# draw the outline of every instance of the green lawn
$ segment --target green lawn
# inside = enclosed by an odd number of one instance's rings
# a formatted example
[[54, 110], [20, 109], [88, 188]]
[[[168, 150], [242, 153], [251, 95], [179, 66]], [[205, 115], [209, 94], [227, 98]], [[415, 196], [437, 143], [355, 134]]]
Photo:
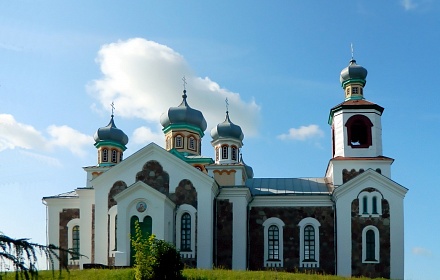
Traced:
[[[368, 280], [371, 278], [349, 278], [327, 275], [306, 274], [298, 273], [292, 273], [272, 271], [236, 271], [217, 269], [211, 270], [185, 269], [183, 273], [186, 279], [193, 280], [204, 280], [217, 279], [225, 280], [229, 279], [233, 280], [238, 279], [260, 279], [264, 280], [273, 279], [312, 280], [345, 280], [349, 279]], [[72, 270], [68, 274], [65, 270], [60, 274], [56, 270], [54, 278], [51, 271], [43, 271], [39, 272], [38, 280], [55, 279], [68, 279], [91, 280], [105, 279], [112, 280], [117, 280], [134, 279], [134, 272], [132, 269], [108, 270], [92, 269], [90, 270]], [[15, 273], [9, 273], [7, 274], [1, 274], [0, 279], [3, 280], [11, 280], [15, 279]]]

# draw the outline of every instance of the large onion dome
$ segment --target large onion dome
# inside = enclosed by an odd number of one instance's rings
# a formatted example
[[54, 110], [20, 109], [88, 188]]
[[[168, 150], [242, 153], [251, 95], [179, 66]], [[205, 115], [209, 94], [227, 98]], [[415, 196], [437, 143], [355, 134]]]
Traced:
[[211, 131], [211, 136], [213, 140], [214, 141], [219, 139], [220, 138], [233, 138], [242, 141], [244, 137], [241, 127], [231, 122], [229, 116], [228, 112], [227, 110], [225, 121], [221, 123], [214, 127]]
[[195, 126], [199, 128], [202, 132], [205, 131], [207, 127], [207, 123], [202, 113], [199, 111], [190, 107], [186, 100], [187, 96], [186, 94], [186, 90], [184, 90], [184, 94], [182, 96], [183, 99], [181, 104], [177, 107], [172, 107], [168, 109], [168, 111], [162, 114], [160, 119], [161, 125], [165, 128], [173, 124], [186, 124]]
[[341, 71], [340, 76], [340, 81], [344, 89], [346, 85], [353, 82], [361, 83], [363, 87], [366, 84], [367, 70], [363, 67], [355, 63], [357, 61], [352, 58], [350, 61], [349, 66], [348, 66]]
[[99, 128], [96, 132], [94, 136], [94, 139], [96, 143], [102, 142], [105, 141], [115, 142], [120, 145], [125, 146], [128, 142], [128, 136], [121, 130], [117, 128], [114, 122], [113, 115], [111, 115], [111, 119], [108, 125], [104, 127]]

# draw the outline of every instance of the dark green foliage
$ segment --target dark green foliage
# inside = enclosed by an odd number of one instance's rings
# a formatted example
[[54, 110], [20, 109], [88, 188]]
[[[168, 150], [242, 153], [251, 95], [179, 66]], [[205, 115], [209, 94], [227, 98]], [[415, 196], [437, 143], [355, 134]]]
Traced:
[[154, 279], [183, 279], [182, 273], [184, 265], [181, 259], [180, 254], [176, 248], [171, 244], [164, 241], [155, 239], [151, 245], [150, 250], [153, 257], [153, 264], [152, 264]]
[[[54, 260], [58, 260], [62, 264], [63, 264], [59, 256], [59, 252], [65, 252], [79, 257], [81, 255], [71, 250], [66, 250], [53, 245], [43, 245], [29, 242], [28, 239], [23, 238], [21, 239], [14, 239], [0, 233], [0, 267], [4, 267], [5, 264], [12, 265], [15, 272], [15, 279], [37, 279], [38, 277], [37, 260], [38, 262], [37, 251], [40, 255], [44, 255], [51, 264], [52, 271], [54, 268]], [[67, 265], [63, 267], [68, 271]]]
[[135, 222], [136, 236], [132, 236], [131, 239], [132, 245], [135, 251], [134, 257], [135, 259], [135, 263], [134, 267], [136, 280], [159, 279], [184, 279], [182, 273], [184, 266], [183, 262], [181, 261], [180, 254], [176, 248], [173, 245], [161, 240], [156, 239], [154, 235], [150, 235], [148, 238], [143, 235], [138, 221]]

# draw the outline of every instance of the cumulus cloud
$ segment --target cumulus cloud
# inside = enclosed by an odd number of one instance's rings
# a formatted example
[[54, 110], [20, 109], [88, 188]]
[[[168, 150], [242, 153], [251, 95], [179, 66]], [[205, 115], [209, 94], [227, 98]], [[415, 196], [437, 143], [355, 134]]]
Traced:
[[306, 126], [302, 126], [298, 128], [290, 128], [288, 133], [284, 134], [278, 135], [278, 139], [285, 140], [299, 140], [303, 141], [307, 139], [319, 137], [325, 136], [324, 135], [323, 131], [319, 128], [319, 126], [312, 124], [313, 125]]
[[52, 150], [56, 147], [66, 148], [74, 154], [78, 156], [84, 156], [85, 152], [84, 147], [93, 143], [92, 137], [86, 135], [67, 126], [57, 126], [53, 125], [48, 127], [47, 131], [50, 137], [48, 138], [43, 136], [43, 134], [32, 126], [18, 122], [12, 115], [6, 114], [0, 114], [0, 151], [7, 149], [13, 149], [18, 148], [28, 150], [36, 150], [48, 152]]
[[163, 146], [164, 138], [163, 134], [162, 132], [158, 133], [153, 132], [149, 127], [143, 127], [145, 126], [137, 128], [133, 133], [133, 136], [131, 137], [132, 141], [136, 144], [144, 144], [150, 142], [154, 142], [159, 145]]
[[78, 156], [84, 156], [86, 155], [84, 147], [89, 145], [94, 142], [92, 137], [84, 134], [72, 128], [65, 125], [59, 126], [52, 125], [48, 127], [47, 131], [52, 138], [49, 142], [50, 145], [53, 146], [63, 147], [68, 149], [74, 154]]
[[31, 126], [17, 122], [13, 116], [8, 114], [0, 114], [0, 151], [7, 149], [23, 148], [24, 149], [33, 149], [37, 148], [42, 149], [47, 149], [48, 147], [46, 139], [41, 135], [41, 133]]
[[402, 0], [401, 3], [405, 10], [412, 10], [416, 8], [417, 8], [417, 4], [412, 0]]
[[[196, 75], [185, 60], [183, 56], [167, 46], [140, 38], [136, 38], [105, 45], [99, 50], [97, 62], [100, 66], [103, 77], [90, 83], [88, 87], [89, 93], [97, 99], [102, 108], [109, 110], [108, 105], [114, 101], [118, 116], [129, 118], [141, 118], [153, 124], [159, 123], [160, 115], [169, 108], [180, 104], [183, 87], [182, 77], [186, 76], [188, 103], [191, 107], [202, 111], [208, 123], [208, 128], [212, 127], [224, 120], [225, 110], [225, 99], [228, 98], [230, 115], [233, 122], [241, 126], [247, 136], [257, 135], [260, 108], [254, 100], [244, 101], [240, 95], [223, 88], [219, 84], [207, 77], [200, 77]], [[145, 131], [145, 128], [138, 131], [138, 135], [155, 134], [160, 132]]]
[[412, 250], [412, 254], [422, 256], [427, 256], [427, 257], [431, 256], [431, 251], [425, 248], [421, 247], [413, 247]]

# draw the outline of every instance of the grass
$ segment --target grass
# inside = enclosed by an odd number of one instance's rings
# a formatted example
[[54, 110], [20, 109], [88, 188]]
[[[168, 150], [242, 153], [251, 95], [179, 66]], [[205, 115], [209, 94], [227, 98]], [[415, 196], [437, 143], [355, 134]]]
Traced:
[[[220, 280], [245, 279], [259, 279], [302, 280], [345, 280], [349, 279], [366, 280], [370, 280], [370, 278], [347, 278], [330, 275], [307, 274], [299, 273], [292, 273], [272, 271], [235, 271], [219, 269], [210, 270], [192, 269], [185, 269], [183, 272], [184, 277], [189, 280], [207, 280], [216, 279]], [[65, 270], [61, 274], [57, 271], [55, 271], [54, 278], [51, 271], [41, 271], [40, 270], [38, 280], [60, 279], [85, 280], [99, 280], [103, 279], [114, 280], [130, 280], [134, 279], [134, 269], [118, 269], [114, 270], [96, 269], [91, 269], [89, 270], [72, 270], [68, 274]], [[15, 279], [15, 273], [8, 273], [6, 274], [0, 274], [0, 280], [11, 280]]]

